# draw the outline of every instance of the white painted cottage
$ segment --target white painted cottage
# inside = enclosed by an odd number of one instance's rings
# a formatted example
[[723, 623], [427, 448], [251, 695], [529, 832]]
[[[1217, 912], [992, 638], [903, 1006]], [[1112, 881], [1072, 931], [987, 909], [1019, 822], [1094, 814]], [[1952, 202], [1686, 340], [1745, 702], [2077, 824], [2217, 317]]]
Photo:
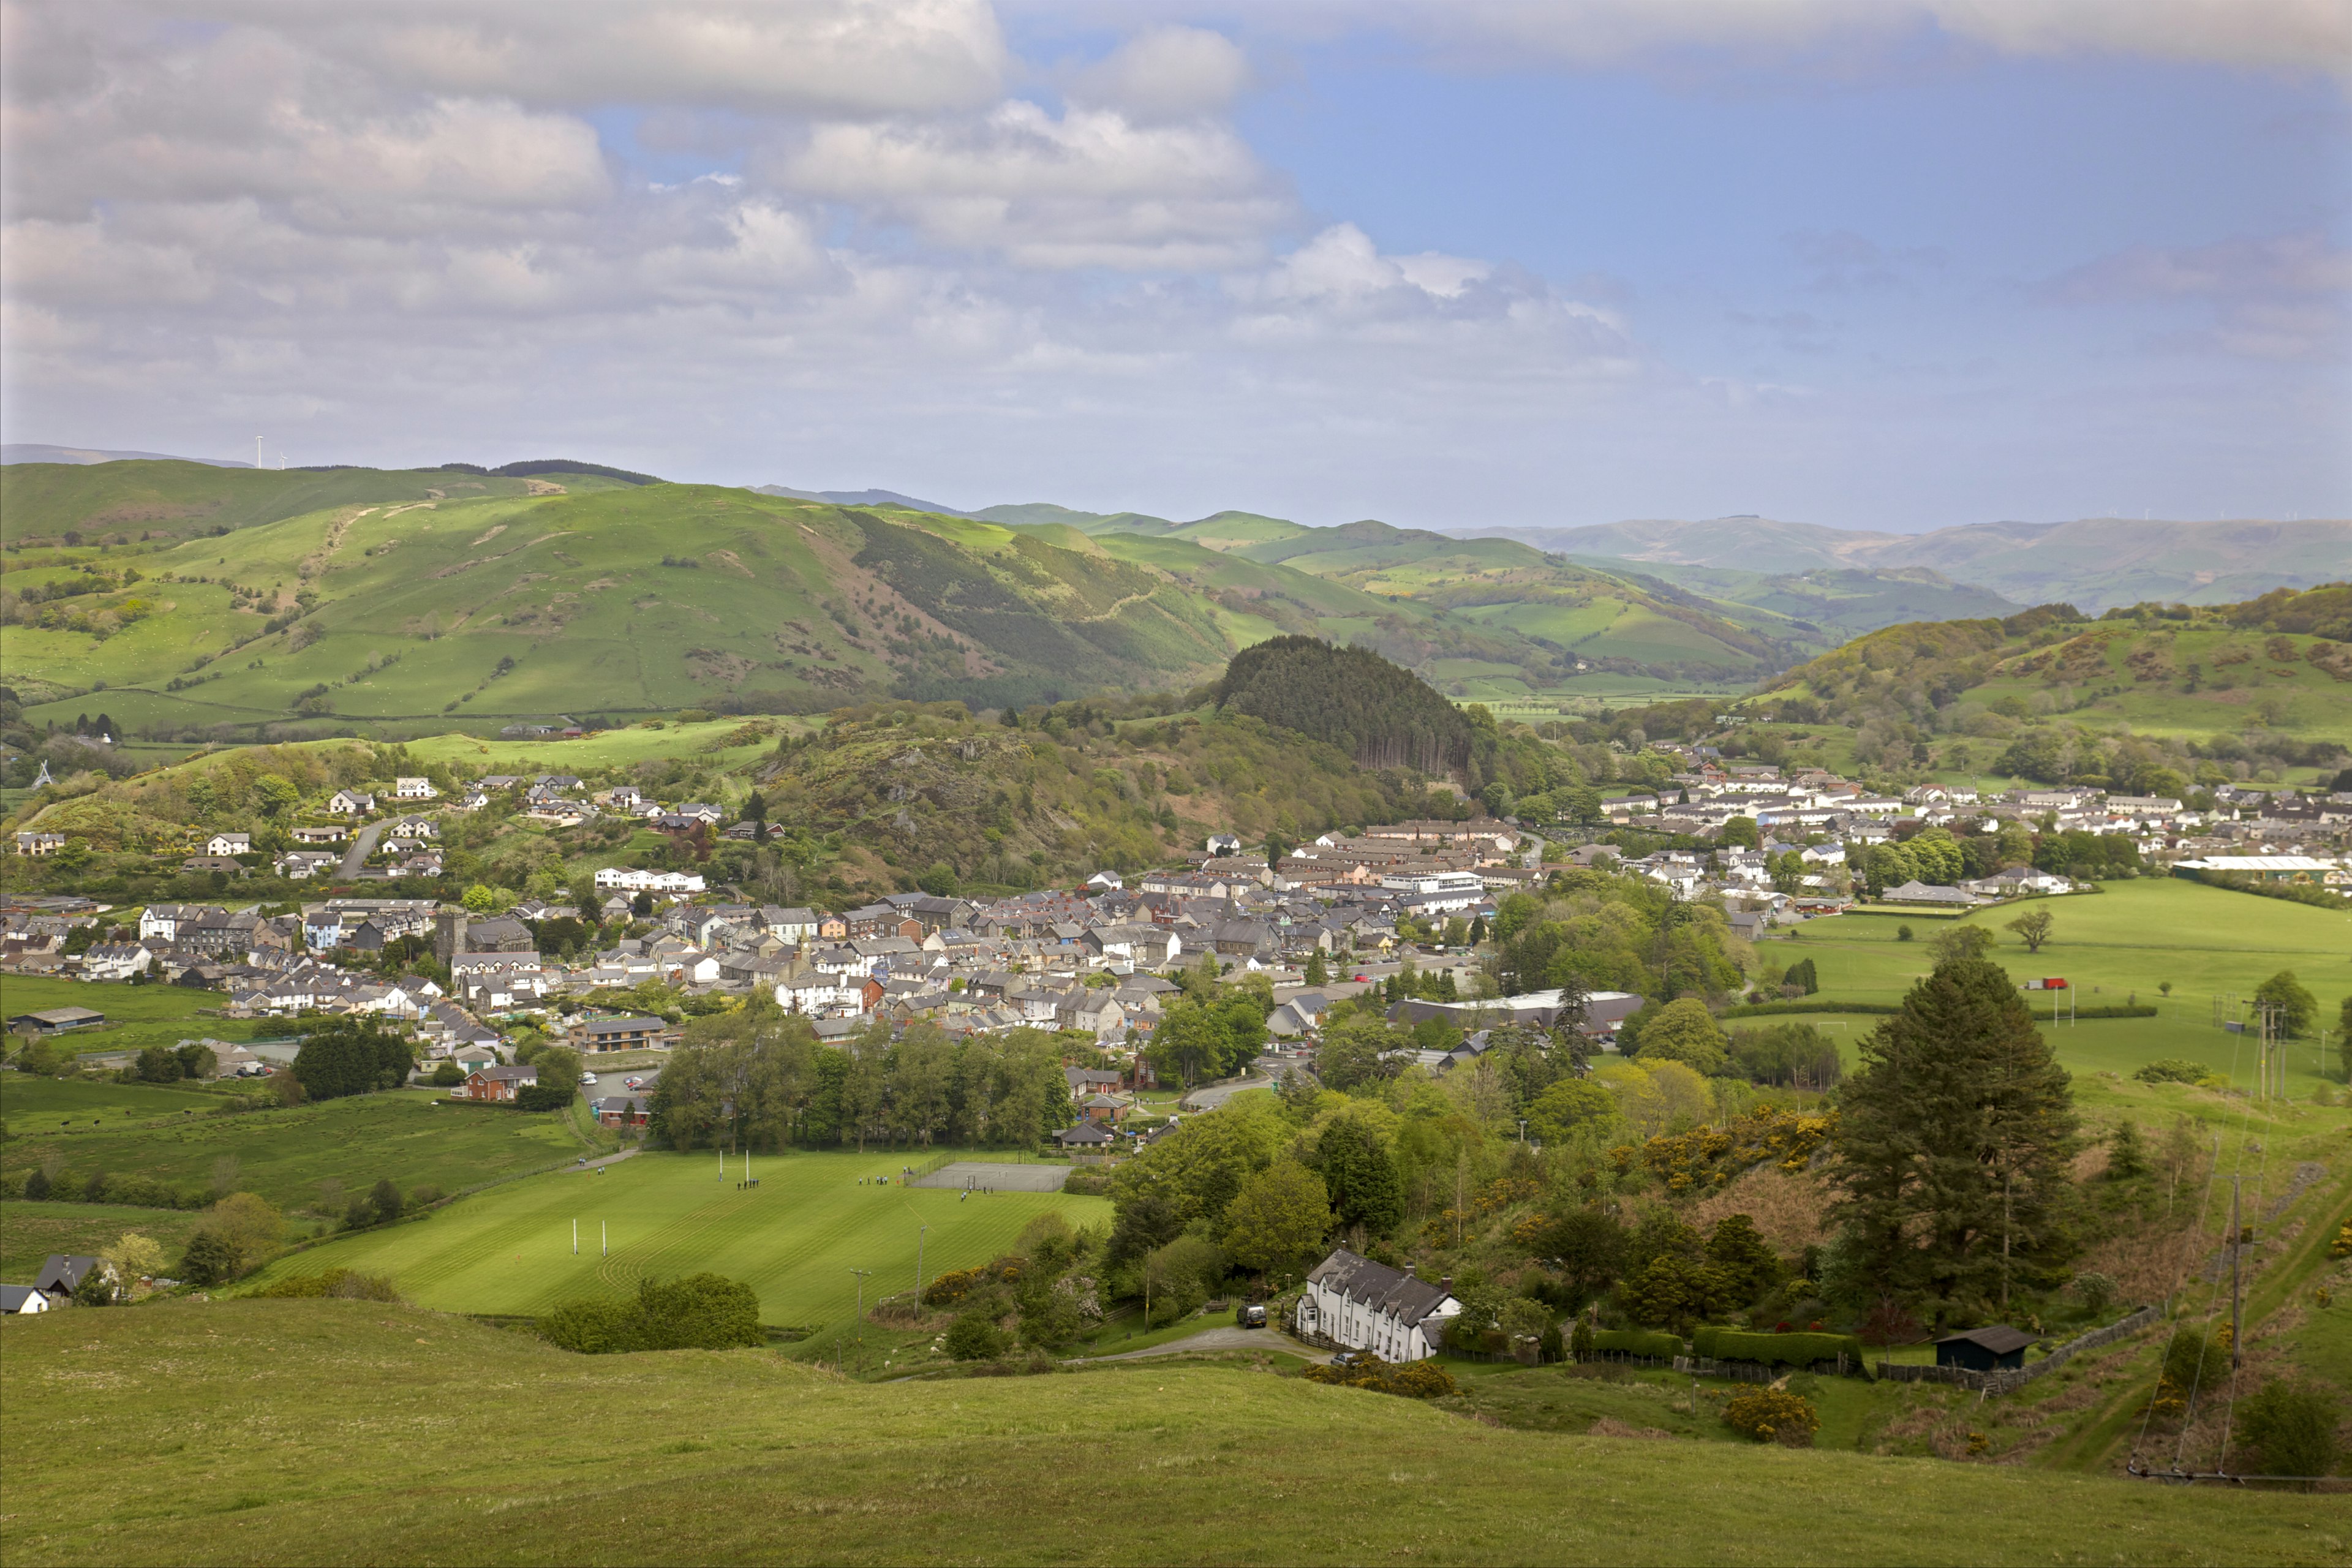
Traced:
[[1318, 1337], [1349, 1349], [1368, 1350], [1391, 1363], [1424, 1359], [1440, 1348], [1444, 1322], [1461, 1311], [1461, 1303], [1444, 1284], [1433, 1284], [1339, 1248], [1311, 1270], [1297, 1308], [1297, 1327], [1301, 1335]]

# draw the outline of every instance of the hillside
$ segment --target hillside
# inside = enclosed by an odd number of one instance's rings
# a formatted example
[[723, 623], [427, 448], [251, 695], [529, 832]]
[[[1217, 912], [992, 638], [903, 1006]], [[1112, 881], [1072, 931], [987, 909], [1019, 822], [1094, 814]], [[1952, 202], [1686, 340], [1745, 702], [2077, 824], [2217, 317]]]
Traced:
[[2218, 784], [2266, 766], [2337, 768], [2352, 727], [2352, 588], [2338, 584], [2300, 593], [2284, 588], [2247, 603], [2144, 614], [2112, 611], [2094, 620], [2065, 605], [2042, 606], [2008, 618], [1923, 623], [1885, 628], [1770, 679], [1745, 710], [1779, 727], [1753, 729], [1742, 749], [1801, 747], [1826, 723], [1846, 729], [1851, 762], [1901, 775], [1928, 767], [2055, 782], [2076, 779], [2174, 795], [2192, 783]]
[[1595, 560], [1612, 568], [1627, 563], [1727, 569], [1746, 573], [1800, 574], [1826, 570], [1898, 572], [1923, 569], [2022, 605], [2063, 599], [2094, 611], [2147, 601], [2222, 604], [2253, 596], [2278, 586], [2308, 587], [2352, 574], [2352, 521], [2190, 521], [2103, 518], [2049, 524], [2006, 522], [1965, 525], [1913, 535], [1842, 530], [1750, 517], [1700, 521], [1645, 521], [1570, 529], [1502, 529], [1492, 531], [1549, 551]]
[[[869, 1385], [760, 1350], [583, 1358], [457, 1317], [362, 1301], [183, 1301], [131, 1311], [64, 1311], [6, 1323], [0, 1421], [11, 1457], [11, 1505], [0, 1532], [10, 1563], [361, 1562], [897, 1562], [1003, 1559], [1013, 1541], [1077, 1562], [1359, 1562], [1401, 1558], [1524, 1562], [2028, 1563], [2115, 1552], [2248, 1563], [2307, 1562], [2340, 1531], [2336, 1503], [2294, 1495], [2178, 1489], [1926, 1460], [1504, 1430], [1411, 1401], [1273, 1376], [1246, 1363], [1113, 1363], [1064, 1375]], [[1106, 1522], [1105, 1485], [1148, 1480], [1152, 1506], [1142, 1522]], [[593, 1412], [593, 1441], [554, 1411]], [[398, 1463], [318, 1463], [327, 1455], [394, 1457]]]
[[1220, 707], [1262, 719], [1335, 747], [1366, 767], [1408, 765], [1433, 774], [1459, 769], [1468, 762], [1472, 727], [1466, 717], [1411, 674], [1363, 649], [1339, 648], [1309, 637], [1284, 637], [1237, 654], [1213, 691]]

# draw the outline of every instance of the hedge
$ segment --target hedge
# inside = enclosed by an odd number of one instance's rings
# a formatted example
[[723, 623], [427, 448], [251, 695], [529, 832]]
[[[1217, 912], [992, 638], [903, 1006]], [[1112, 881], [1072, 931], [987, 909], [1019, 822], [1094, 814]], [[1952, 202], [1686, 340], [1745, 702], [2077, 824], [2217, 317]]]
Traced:
[[2076, 1008], [2070, 1013], [2053, 1008], [2033, 1010], [2033, 1017], [2040, 1022], [2054, 1022], [2075, 1018], [2086, 1019], [2153, 1017], [2158, 1015], [2157, 1006], [2146, 1005], [2104, 1005]]
[[1822, 1013], [1838, 1014], [1893, 1015], [1900, 1011], [1899, 1005], [1878, 1003], [1826, 1001], [1809, 997], [1731, 1005], [1720, 1015], [1727, 1019], [1777, 1015]]
[[1685, 1353], [1682, 1339], [1673, 1334], [1662, 1331], [1633, 1330], [1600, 1331], [1592, 1337], [1596, 1351], [1670, 1360]]
[[1864, 1348], [1857, 1336], [1821, 1332], [1759, 1332], [1723, 1327], [1702, 1327], [1695, 1331], [1692, 1341], [1694, 1353], [1709, 1358], [1805, 1366], [1845, 1355], [1855, 1367], [1864, 1366]]

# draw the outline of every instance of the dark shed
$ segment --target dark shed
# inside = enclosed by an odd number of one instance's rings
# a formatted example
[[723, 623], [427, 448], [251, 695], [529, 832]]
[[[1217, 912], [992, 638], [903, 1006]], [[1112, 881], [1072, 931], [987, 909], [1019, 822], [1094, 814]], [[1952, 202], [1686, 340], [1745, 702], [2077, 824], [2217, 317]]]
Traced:
[[1948, 1335], [1936, 1341], [1937, 1364], [1980, 1372], [2021, 1368], [2025, 1349], [2036, 1342], [2036, 1336], [2009, 1325], [1994, 1325]]

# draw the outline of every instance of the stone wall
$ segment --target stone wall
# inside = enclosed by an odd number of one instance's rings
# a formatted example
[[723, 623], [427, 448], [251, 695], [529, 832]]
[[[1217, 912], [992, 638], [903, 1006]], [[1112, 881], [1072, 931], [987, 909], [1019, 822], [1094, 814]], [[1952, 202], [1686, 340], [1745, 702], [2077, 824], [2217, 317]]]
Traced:
[[1946, 1383], [1998, 1395], [2014, 1392], [2040, 1377], [2059, 1368], [2079, 1352], [2109, 1344], [2163, 1321], [2163, 1308], [2150, 1305], [2109, 1326], [2084, 1334], [2058, 1347], [2043, 1359], [2017, 1369], [2006, 1369], [1987, 1373], [1955, 1367], [1879, 1362], [1875, 1369], [1878, 1377], [1895, 1381]]

